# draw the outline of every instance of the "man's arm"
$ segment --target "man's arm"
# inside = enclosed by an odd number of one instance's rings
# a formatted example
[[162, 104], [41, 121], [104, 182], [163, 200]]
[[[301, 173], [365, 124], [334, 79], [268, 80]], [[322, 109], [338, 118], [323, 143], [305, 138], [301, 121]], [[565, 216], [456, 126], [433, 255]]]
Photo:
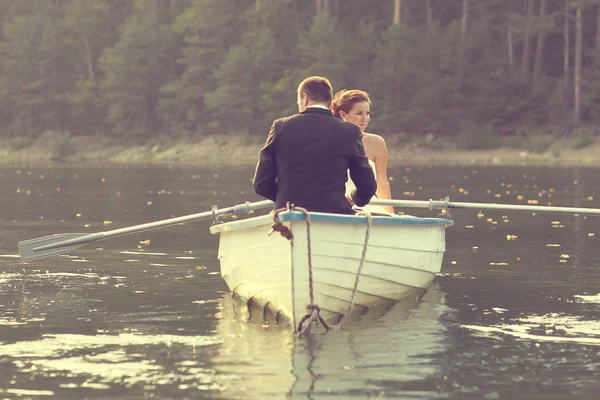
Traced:
[[276, 201], [277, 190], [278, 188], [276, 179], [277, 177], [277, 172], [275, 160], [275, 150], [274, 145], [275, 129], [277, 121], [274, 121], [271, 128], [267, 139], [265, 145], [261, 150], [259, 160], [257, 164], [253, 180], [253, 186], [254, 190], [257, 194], [273, 201]]
[[364, 147], [362, 141], [362, 133], [357, 126], [355, 131], [353, 131], [354, 137], [354, 141], [352, 153], [349, 162], [349, 170], [350, 176], [356, 187], [351, 194], [352, 201], [358, 206], [363, 207], [371, 200], [377, 189], [377, 184], [374, 175], [373, 170], [369, 164], [368, 159], [365, 154]]

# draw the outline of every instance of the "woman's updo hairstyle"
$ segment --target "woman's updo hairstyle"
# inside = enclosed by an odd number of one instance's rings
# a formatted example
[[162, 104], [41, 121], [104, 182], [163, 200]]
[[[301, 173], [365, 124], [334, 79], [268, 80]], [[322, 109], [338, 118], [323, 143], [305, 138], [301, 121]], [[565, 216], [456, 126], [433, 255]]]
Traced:
[[330, 109], [333, 114], [341, 118], [340, 111], [345, 111], [343, 112], [348, 113], [356, 103], [365, 102], [371, 103], [369, 95], [365, 92], [361, 90], [350, 90], [342, 89], [335, 94], [331, 104], [331, 108]]

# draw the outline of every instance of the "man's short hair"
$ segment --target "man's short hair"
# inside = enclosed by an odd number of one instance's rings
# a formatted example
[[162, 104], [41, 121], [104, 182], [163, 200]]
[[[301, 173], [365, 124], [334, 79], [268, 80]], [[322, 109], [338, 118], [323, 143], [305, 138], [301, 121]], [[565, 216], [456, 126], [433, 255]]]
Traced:
[[312, 101], [325, 104], [329, 107], [331, 103], [333, 97], [333, 93], [332, 86], [330, 82], [327, 78], [318, 76], [312, 76], [303, 80], [298, 87], [298, 96], [305, 92]]

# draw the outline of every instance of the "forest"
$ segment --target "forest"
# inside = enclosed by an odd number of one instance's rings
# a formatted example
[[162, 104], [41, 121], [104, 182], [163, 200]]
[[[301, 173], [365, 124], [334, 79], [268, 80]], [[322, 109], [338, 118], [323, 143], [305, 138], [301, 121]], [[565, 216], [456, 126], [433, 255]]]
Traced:
[[46, 135], [125, 137], [140, 141], [160, 136], [182, 139], [200, 135], [229, 134], [265, 135], [273, 119], [296, 112], [296, 87], [308, 75], [328, 76], [336, 90], [355, 87], [371, 93], [373, 118], [369, 130], [380, 134], [406, 132], [411, 134], [460, 135], [472, 148], [490, 142], [484, 138], [526, 135], [568, 136], [583, 130], [593, 136], [600, 113], [600, 0], [0, 0], [0, 138], [30, 140]]

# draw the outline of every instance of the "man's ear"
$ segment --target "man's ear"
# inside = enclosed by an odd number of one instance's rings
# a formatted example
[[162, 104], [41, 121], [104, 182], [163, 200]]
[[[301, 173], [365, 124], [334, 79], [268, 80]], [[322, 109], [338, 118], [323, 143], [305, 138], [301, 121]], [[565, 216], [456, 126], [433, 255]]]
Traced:
[[311, 100], [309, 96], [305, 93], [302, 93], [302, 104], [306, 107], [308, 106]]

